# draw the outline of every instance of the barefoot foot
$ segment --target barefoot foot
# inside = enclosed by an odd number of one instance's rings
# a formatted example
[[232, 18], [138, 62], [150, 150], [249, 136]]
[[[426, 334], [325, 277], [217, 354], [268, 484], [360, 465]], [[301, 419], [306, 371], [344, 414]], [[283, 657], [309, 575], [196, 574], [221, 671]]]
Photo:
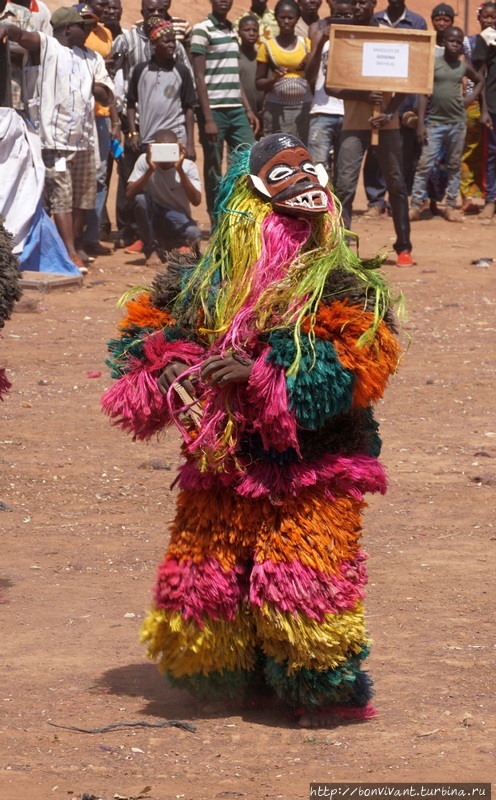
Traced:
[[151, 268], [157, 268], [163, 266], [163, 263], [160, 257], [156, 251], [153, 251], [146, 261], [145, 266]]
[[337, 720], [336, 715], [328, 711], [320, 710], [311, 712], [308, 711], [304, 713], [299, 717], [298, 722], [299, 726], [306, 729], [313, 729], [325, 727], [335, 727]]

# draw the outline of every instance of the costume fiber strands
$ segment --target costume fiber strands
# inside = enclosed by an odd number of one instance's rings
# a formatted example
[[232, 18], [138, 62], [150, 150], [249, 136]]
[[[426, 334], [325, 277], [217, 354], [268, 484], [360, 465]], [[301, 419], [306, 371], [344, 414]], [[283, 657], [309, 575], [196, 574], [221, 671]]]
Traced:
[[[17, 257], [13, 253], [13, 243], [11, 235], [6, 231], [3, 225], [3, 218], [0, 216], [0, 329], [4, 327], [5, 322], [10, 318], [15, 302], [21, 298], [20, 277]], [[8, 393], [11, 384], [7, 377], [5, 369], [0, 366], [0, 400], [3, 400], [3, 396]]]
[[[188, 265], [182, 257], [156, 278], [150, 290], [128, 301], [119, 339], [110, 342], [110, 365], [117, 382], [105, 393], [103, 405], [113, 422], [143, 440], [175, 423], [182, 431], [184, 462], [179, 471], [179, 496], [168, 549], [159, 568], [153, 607], [141, 631], [149, 653], [171, 680], [199, 695], [215, 694], [240, 699], [268, 687], [291, 709], [330, 709], [341, 717], [371, 717], [371, 680], [361, 667], [370, 647], [364, 623], [365, 554], [359, 549], [364, 492], [386, 491], [386, 479], [379, 461], [380, 441], [370, 405], [379, 399], [398, 360], [389, 290], [378, 270], [379, 262], [362, 263], [346, 245], [340, 216], [324, 176], [299, 140], [277, 133], [242, 153], [225, 177], [217, 197], [216, 228], [200, 262]], [[166, 396], [157, 391], [157, 379], [172, 362], [184, 364], [178, 380], [193, 379], [202, 419], [196, 426], [171, 382]], [[247, 370], [247, 378], [230, 378], [236, 369]]]

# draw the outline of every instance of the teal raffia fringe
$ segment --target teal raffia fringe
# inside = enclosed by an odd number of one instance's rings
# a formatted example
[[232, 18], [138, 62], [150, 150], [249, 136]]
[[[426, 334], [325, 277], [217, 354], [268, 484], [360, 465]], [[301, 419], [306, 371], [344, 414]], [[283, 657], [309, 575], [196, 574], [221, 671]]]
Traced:
[[[320, 428], [332, 417], [351, 408], [355, 378], [352, 372], [343, 367], [338, 358], [333, 343], [316, 338], [311, 348], [307, 334], [301, 334], [301, 359], [299, 372], [287, 378], [287, 385], [290, 407], [295, 412], [298, 422], [302, 427], [313, 430]], [[293, 363], [296, 353], [294, 338], [289, 331], [279, 330], [271, 333], [269, 337], [270, 350], [267, 356], [268, 361], [278, 364], [286, 369]]]

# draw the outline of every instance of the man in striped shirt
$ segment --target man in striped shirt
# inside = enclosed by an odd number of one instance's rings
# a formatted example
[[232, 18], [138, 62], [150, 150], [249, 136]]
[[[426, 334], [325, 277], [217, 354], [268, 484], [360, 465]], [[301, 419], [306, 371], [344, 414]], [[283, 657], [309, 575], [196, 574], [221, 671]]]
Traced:
[[200, 140], [204, 154], [204, 181], [208, 213], [212, 219], [216, 192], [222, 176], [222, 160], [224, 141], [230, 151], [242, 143], [254, 143], [259, 124], [258, 119], [250, 107], [240, 83], [239, 70], [239, 46], [236, 32], [231, 22], [226, 19], [234, 0], [211, 0], [212, 12], [204, 21], [194, 26], [191, 39], [191, 47], [198, 99], [200, 106], [197, 113]]

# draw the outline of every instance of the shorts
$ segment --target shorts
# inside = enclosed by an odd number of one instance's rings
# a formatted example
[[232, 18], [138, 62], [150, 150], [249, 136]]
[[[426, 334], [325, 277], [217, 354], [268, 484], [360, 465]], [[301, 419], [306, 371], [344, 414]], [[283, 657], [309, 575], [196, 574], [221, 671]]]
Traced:
[[[44, 205], [48, 214], [72, 213], [73, 209], [91, 209], [95, 207], [96, 195], [96, 171], [94, 150], [68, 151], [44, 149], [42, 153], [46, 170], [45, 175]], [[55, 163], [61, 158], [65, 158], [66, 164], [66, 171], [55, 171]]]

